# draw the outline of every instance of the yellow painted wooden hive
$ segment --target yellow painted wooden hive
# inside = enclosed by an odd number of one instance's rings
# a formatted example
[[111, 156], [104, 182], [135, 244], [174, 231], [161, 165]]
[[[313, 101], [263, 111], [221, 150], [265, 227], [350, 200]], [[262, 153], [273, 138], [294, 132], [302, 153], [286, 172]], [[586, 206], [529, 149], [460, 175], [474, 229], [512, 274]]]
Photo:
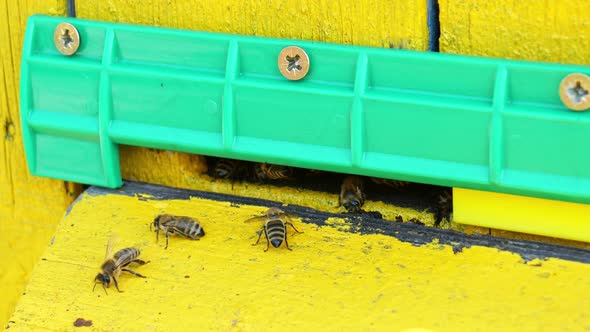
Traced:
[[[301, 188], [210, 180], [204, 156], [125, 146], [120, 148], [123, 178], [173, 187], [277, 201], [312, 217], [293, 221], [302, 234], [289, 233], [291, 250], [253, 246], [260, 225], [241, 222], [267, 208], [266, 202], [225, 196], [201, 197], [196, 193], [178, 191], [176, 196], [158, 197], [154, 188], [138, 187], [136, 195], [92, 188], [89, 193], [79, 184], [29, 176], [24, 156], [18, 103], [21, 49], [26, 19], [31, 14], [67, 15], [67, 0], [19, 1], [0, 3], [0, 12], [5, 19], [0, 22], [0, 87], [0, 235], [0, 323], [12, 330], [71, 330], [77, 318], [92, 322], [92, 330], [271, 330], [316, 329], [438, 331], [473, 330], [581, 330], [590, 328], [590, 320], [585, 312], [590, 285], [583, 277], [589, 270], [585, 244], [485, 228], [447, 224], [443, 226], [474, 235], [459, 235], [409, 223], [363, 228], [358, 221], [342, 218], [335, 194]], [[495, 2], [456, 0], [422, 1], [351, 0], [286, 2], [280, 0], [168, 1], [159, 0], [147, 2], [75, 2], [76, 16], [81, 18], [197, 30], [313, 40], [367, 46], [428, 50], [432, 30], [427, 17], [434, 3], [439, 6], [440, 52], [544, 61], [585, 64], [590, 55], [590, 35], [586, 17], [590, 4], [578, 1], [551, 1], [533, 6], [520, 2]], [[559, 217], [572, 221], [587, 220], [587, 206], [563, 207], [560, 202], [454, 189], [455, 217], [470, 220], [492, 216], [514, 222]], [[113, 231], [122, 239], [121, 246], [142, 245], [142, 257], [152, 262], [135, 269], [149, 278], [121, 277], [120, 285], [124, 293], [92, 291], [92, 281], [104, 257], [104, 246]], [[164, 249], [162, 236], [157, 244], [149, 226], [155, 215], [163, 212], [196, 216], [208, 232], [200, 242], [171, 237], [169, 249]], [[434, 222], [432, 210], [375, 201], [367, 202], [367, 210], [380, 211], [386, 219], [418, 220], [430, 226]], [[565, 249], [564, 254], [551, 254], [541, 250], [531, 257], [529, 244], [518, 239], [541, 240], [546, 251]], [[516, 239], [505, 242], [484, 243], [478, 240], [481, 233]], [[542, 209], [560, 213], [538, 215]], [[407, 234], [422, 240], [413, 244]], [[82, 197], [66, 211], [80, 193]]]

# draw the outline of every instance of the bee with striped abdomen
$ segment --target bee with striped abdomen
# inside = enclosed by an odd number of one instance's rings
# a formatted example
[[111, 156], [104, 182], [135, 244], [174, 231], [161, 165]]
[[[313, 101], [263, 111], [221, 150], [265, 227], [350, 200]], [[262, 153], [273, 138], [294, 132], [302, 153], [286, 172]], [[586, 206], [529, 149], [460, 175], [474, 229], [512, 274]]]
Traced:
[[230, 180], [232, 185], [233, 190], [234, 181], [241, 178], [242, 179], [248, 176], [249, 170], [249, 163], [239, 160], [220, 158], [214, 163], [212, 175], [213, 179], [223, 179]]
[[101, 266], [101, 271], [95, 278], [95, 283], [93, 288], [93, 292], [97, 284], [102, 284], [105, 293], [108, 294], [106, 291], [112, 280], [118, 292], [122, 292], [119, 288], [117, 279], [121, 272], [127, 272], [139, 277], [144, 278], [146, 277], [125, 267], [132, 263], [136, 263], [142, 265], [149, 263], [138, 258], [140, 254], [140, 249], [132, 247], [125, 248], [118, 251], [111, 257], [113, 243], [112, 238], [107, 245], [107, 249], [104, 262]]
[[168, 245], [169, 234], [176, 234], [194, 240], [198, 240], [205, 235], [204, 230], [198, 221], [190, 217], [184, 216], [176, 216], [168, 214], [161, 214], [163, 215], [158, 215], [150, 226], [155, 228], [157, 242], [159, 239], [159, 234], [160, 230], [165, 231], [166, 241], [166, 245], [165, 249], [167, 249]]
[[254, 172], [256, 177], [259, 181], [272, 180], [292, 180], [294, 175], [294, 171], [292, 167], [287, 166], [270, 164], [264, 163], [257, 163], [254, 167]]
[[452, 218], [453, 206], [452, 193], [452, 189], [450, 188], [445, 190], [436, 196], [436, 204], [434, 216], [435, 218], [434, 226], [439, 227], [443, 219], [445, 219], [450, 222]]
[[366, 196], [363, 190], [364, 188], [364, 181], [362, 177], [358, 176], [347, 176], [342, 183], [339, 198], [339, 206], [343, 206], [348, 212], [355, 213], [362, 212], [362, 206], [365, 202]]
[[277, 208], [271, 208], [262, 216], [254, 217], [247, 220], [245, 222], [263, 221], [264, 223], [261, 230], [258, 233], [258, 240], [252, 245], [257, 245], [259, 242], [262, 234], [264, 233], [267, 241], [267, 246], [264, 252], [268, 251], [270, 244], [277, 249], [284, 242], [288, 250], [292, 250], [289, 246], [288, 241], [287, 226], [290, 226], [296, 233], [304, 233], [297, 230], [290, 221], [292, 215], [288, 214]]

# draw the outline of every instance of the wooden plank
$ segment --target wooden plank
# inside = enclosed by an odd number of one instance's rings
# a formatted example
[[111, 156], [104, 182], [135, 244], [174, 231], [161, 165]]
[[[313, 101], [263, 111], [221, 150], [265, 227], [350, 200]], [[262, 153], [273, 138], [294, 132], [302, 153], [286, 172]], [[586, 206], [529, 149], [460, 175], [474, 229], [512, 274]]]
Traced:
[[29, 15], [36, 13], [43, 13], [51, 15], [65, 15], [65, 1], [60, 0], [42, 1], [24, 1], [0, 0], [0, 77], [0, 250], [3, 254], [0, 264], [0, 293], [2, 297], [0, 304], [0, 327], [4, 325], [21, 293], [30, 271], [48, 242], [59, 219], [67, 207], [80, 191], [81, 187], [64, 182], [29, 176], [22, 145], [19, 110], [19, 82], [21, 50], [26, 21]]
[[590, 10], [590, 2], [586, 1], [567, 0], [561, 1], [556, 0], [531, 2], [514, 0], [508, 1], [439, 0], [441, 33], [440, 40], [440, 51], [442, 52], [544, 61], [583, 64], [588, 64], [590, 56], [590, 25], [586, 15]]
[[[524, 241], [513, 241], [485, 236], [472, 236], [406, 223], [395, 223], [369, 218], [345, 220], [336, 215], [296, 206], [282, 206], [306, 219], [293, 221], [302, 234], [289, 233], [292, 252], [282, 247], [264, 252], [264, 243], [253, 247], [260, 224], [246, 224], [241, 221], [282, 203], [133, 184], [120, 191], [91, 188], [60, 223], [54, 239], [37, 266], [9, 324], [10, 332], [34, 329], [69, 330], [78, 318], [92, 321], [93, 331], [161, 330], [166, 331], [191, 329], [206, 330], [384, 330], [447, 331], [486, 330], [503, 331], [580, 330], [590, 326], [590, 318], [586, 316], [590, 287], [586, 277], [590, 271], [590, 265], [565, 259], [590, 262], [590, 251]], [[99, 286], [92, 292], [92, 281], [103, 261], [105, 245], [113, 232], [120, 238], [119, 247], [140, 244], [143, 258], [151, 262], [135, 269], [147, 279], [126, 275], [118, 278], [123, 294], [110, 287], [107, 296]], [[167, 250], [162, 236], [158, 244], [148, 225], [159, 212], [193, 216], [203, 224], [206, 234], [199, 242], [172, 236]]]

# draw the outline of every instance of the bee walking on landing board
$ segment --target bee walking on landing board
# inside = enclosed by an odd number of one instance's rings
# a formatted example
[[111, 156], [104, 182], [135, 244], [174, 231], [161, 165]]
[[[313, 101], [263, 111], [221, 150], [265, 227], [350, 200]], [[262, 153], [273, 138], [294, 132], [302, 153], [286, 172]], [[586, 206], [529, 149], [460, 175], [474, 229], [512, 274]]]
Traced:
[[245, 223], [259, 221], [264, 221], [262, 228], [258, 233], [258, 240], [252, 245], [257, 245], [259, 242], [262, 234], [264, 233], [267, 241], [267, 245], [264, 251], [268, 251], [271, 243], [274, 248], [279, 248], [284, 241], [287, 250], [292, 250], [289, 246], [288, 241], [287, 226], [290, 226], [296, 233], [304, 233], [297, 230], [291, 222], [291, 216], [296, 217], [295, 215], [288, 214], [277, 208], [271, 208], [262, 216], [254, 217], [244, 221]]
[[93, 292], [97, 284], [102, 284], [105, 294], [109, 294], [106, 291], [112, 280], [118, 292], [122, 292], [119, 288], [117, 279], [122, 271], [127, 272], [142, 278], [146, 278], [146, 277], [138, 273], [127, 268], [126, 267], [132, 263], [143, 265], [149, 263], [138, 258], [140, 254], [140, 249], [132, 247], [125, 248], [118, 251], [112, 256], [113, 241], [111, 237], [108, 243], [104, 262], [101, 266], [101, 271], [95, 278], [95, 283], [93, 288]]
[[168, 214], [161, 214], [163, 215], [158, 215], [150, 226], [150, 230], [153, 226], [155, 229], [157, 242], [159, 239], [159, 234], [160, 230], [165, 231], [166, 241], [166, 245], [165, 249], [167, 249], [169, 240], [169, 234], [176, 234], [194, 240], [198, 240], [205, 235], [204, 229], [203, 228], [198, 221], [190, 217], [184, 216], [176, 216]]

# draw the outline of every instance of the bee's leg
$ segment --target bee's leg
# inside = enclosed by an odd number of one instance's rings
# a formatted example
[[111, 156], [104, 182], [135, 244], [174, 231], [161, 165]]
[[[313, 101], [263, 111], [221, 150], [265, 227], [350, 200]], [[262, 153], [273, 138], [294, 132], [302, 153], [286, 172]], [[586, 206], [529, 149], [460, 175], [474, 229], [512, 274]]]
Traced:
[[[124, 292], [120, 290], [118, 286], [118, 282], [115, 276], [113, 274], [112, 278], [114, 282], [114, 284], [116, 288], [118, 291], [119, 292]], [[106, 293], [106, 288], [105, 291]], [[103, 286], [104, 288], [104, 285]]]
[[140, 259], [136, 259], [130, 262], [131, 263], [136, 263], [140, 265], [143, 265], [148, 263], [151, 261], [145, 261]]
[[106, 290], [105, 284], [103, 282], [102, 286], [104, 291], [107, 296], [108, 294]]
[[159, 231], [160, 231], [159, 227], [155, 229], [156, 233], [156, 237], [158, 243], [159, 240]]
[[252, 245], [254, 246], [258, 244], [260, 240], [262, 234], [262, 230], [258, 232], [256, 233], [258, 233], [258, 237], [257, 241], [253, 244]]
[[146, 278], [146, 277], [136, 272], [129, 269], [121, 269], [121, 271], [129, 272], [130, 273], [137, 276], [142, 278]]
[[297, 230], [291, 222], [286, 222], [286, 224], [290, 226], [298, 233], [304, 233], [302, 232]]
[[267, 246], [265, 250], [264, 250], [265, 252], [268, 251], [270, 243], [268, 236], [266, 227], [262, 230], [264, 230], [264, 232], [267, 242]]
[[167, 229], [165, 234], [166, 238], [166, 244], [165, 248], [166, 250], [168, 246], [169, 234], [169, 230]]
[[286, 230], [285, 233], [285, 244], [287, 249], [292, 251], [293, 250], [289, 247], [288, 242], [288, 236]]

